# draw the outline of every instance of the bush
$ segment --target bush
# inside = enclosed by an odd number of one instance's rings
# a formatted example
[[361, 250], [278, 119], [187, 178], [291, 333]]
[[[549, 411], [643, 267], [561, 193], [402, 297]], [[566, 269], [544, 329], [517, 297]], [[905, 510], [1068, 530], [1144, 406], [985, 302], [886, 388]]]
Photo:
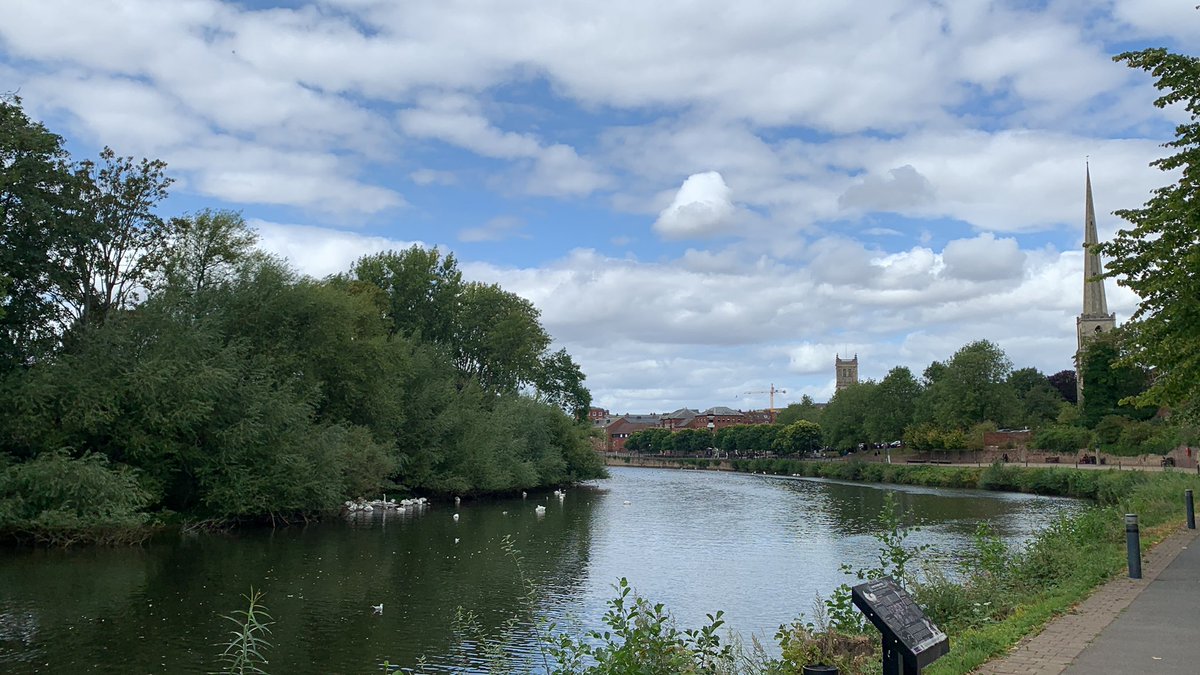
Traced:
[[113, 467], [103, 455], [89, 454], [74, 459], [65, 449], [43, 454], [32, 460], [7, 466], [0, 470], [0, 536], [32, 539], [38, 542], [64, 546], [76, 543], [122, 543], [144, 539], [150, 532], [151, 518], [143, 511], [154, 499], [154, 495], [139, 482], [137, 472], [124, 466]]
[[1076, 453], [1081, 449], [1090, 447], [1094, 442], [1092, 433], [1087, 430], [1078, 427], [1063, 425], [1053, 425], [1039, 431], [1033, 438], [1033, 446], [1038, 449], [1046, 450], [1063, 453]]

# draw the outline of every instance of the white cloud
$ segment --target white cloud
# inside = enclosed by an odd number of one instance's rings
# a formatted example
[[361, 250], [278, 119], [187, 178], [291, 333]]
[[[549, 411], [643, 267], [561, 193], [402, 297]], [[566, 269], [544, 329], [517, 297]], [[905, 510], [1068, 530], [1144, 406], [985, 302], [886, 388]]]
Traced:
[[838, 204], [844, 208], [853, 208], [871, 211], [895, 211], [928, 205], [934, 201], [934, 190], [928, 179], [909, 164], [889, 170], [889, 177], [868, 176], [842, 193]]
[[1021, 251], [1016, 240], [1011, 238], [997, 239], [990, 233], [984, 233], [972, 239], [961, 239], [948, 242], [942, 255], [945, 266], [944, 273], [947, 277], [975, 281], [988, 281], [1010, 279], [1022, 275], [1025, 258], [1025, 252]]
[[500, 216], [489, 220], [480, 227], [468, 228], [459, 232], [458, 237], [459, 241], [468, 242], [477, 242], [498, 241], [514, 237], [523, 238], [529, 238], [529, 234], [522, 232], [525, 223], [522, 219], [510, 216]]
[[654, 224], [654, 229], [667, 238], [682, 238], [701, 237], [718, 233], [731, 225], [735, 210], [732, 200], [732, 191], [726, 184], [720, 173], [711, 171], [691, 175], [682, 184], [671, 203], [661, 212]]
[[456, 175], [452, 172], [425, 168], [414, 171], [409, 174], [409, 178], [416, 184], [422, 186], [436, 185], [445, 186], [449, 186], [457, 184], [458, 180]]
[[348, 271], [354, 262], [365, 255], [391, 250], [403, 250], [415, 245], [425, 245], [418, 241], [404, 241], [329, 228], [304, 225], [274, 223], [257, 219], [248, 219], [248, 225], [259, 234], [259, 249], [287, 259], [302, 273], [319, 278]]

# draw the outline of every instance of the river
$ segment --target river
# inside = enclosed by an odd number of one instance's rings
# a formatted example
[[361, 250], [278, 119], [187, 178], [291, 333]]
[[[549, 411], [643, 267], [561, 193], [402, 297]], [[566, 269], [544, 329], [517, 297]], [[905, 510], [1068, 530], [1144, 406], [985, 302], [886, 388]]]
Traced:
[[[948, 566], [982, 520], [1015, 546], [1060, 515], [1085, 507], [1075, 500], [989, 492], [884, 486], [697, 471], [613, 468], [609, 479], [569, 489], [561, 500], [550, 493], [508, 500], [436, 504], [418, 513], [329, 521], [309, 526], [178, 537], [134, 548], [91, 548], [76, 550], [0, 550], [0, 673], [204, 673], [219, 669], [216, 657], [234, 624], [221, 617], [244, 607], [242, 596], [253, 587], [266, 593], [264, 602], [273, 619], [268, 673], [378, 673], [383, 661], [411, 668], [423, 656], [430, 672], [470, 668], [470, 656], [455, 637], [454, 608], [476, 611], [485, 633], [515, 618], [514, 634], [507, 639], [520, 659], [533, 659], [532, 626], [546, 618], [570, 630], [598, 627], [617, 580], [625, 576], [641, 595], [666, 605], [683, 628], [701, 625], [706, 614], [723, 609], [730, 630], [771, 639], [778, 626], [812, 610], [814, 599], [845, 580], [838, 565], [870, 566], [879, 549], [872, 537], [886, 492], [893, 492], [906, 522], [919, 528], [909, 542], [930, 545], [933, 558]], [[521, 601], [523, 577], [536, 592], [533, 604]], [[502, 544], [506, 535], [522, 561], [522, 572]], [[547, 506], [544, 516], [535, 514], [536, 503]]]

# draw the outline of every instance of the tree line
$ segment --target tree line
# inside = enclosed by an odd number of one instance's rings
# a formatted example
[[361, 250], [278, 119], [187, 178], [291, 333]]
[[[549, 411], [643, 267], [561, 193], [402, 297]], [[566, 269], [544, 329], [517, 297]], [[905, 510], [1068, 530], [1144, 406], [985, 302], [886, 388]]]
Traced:
[[1001, 429], [1029, 429], [1033, 435], [1032, 447], [1069, 453], [1088, 448], [1119, 454], [1163, 453], [1195, 438], [1195, 430], [1182, 419], [1159, 416], [1159, 407], [1145, 404], [1139, 397], [1153, 382], [1152, 370], [1128, 358], [1126, 331], [1118, 330], [1091, 339], [1081, 354], [1081, 371], [1086, 387], [1081, 401], [1076, 398], [1076, 372], [1065, 370], [1048, 376], [1031, 367], [1015, 369], [1003, 350], [986, 339], [966, 344], [947, 360], [932, 362], [917, 379], [907, 367], [893, 367], [882, 380], [859, 383], [837, 392], [823, 410], [808, 402], [794, 404], [779, 415], [783, 422], [795, 415], [806, 415], [821, 424], [825, 445], [844, 451], [901, 441], [914, 450], [984, 449], [984, 434]]
[[584, 420], [590, 400], [582, 372], [565, 350], [555, 351], [532, 303], [495, 285], [465, 281], [452, 254], [419, 247], [364, 256], [347, 271], [321, 280], [309, 278], [257, 248], [257, 236], [236, 211], [208, 210], [166, 219], [156, 213], [172, 182], [162, 161], [122, 157], [106, 147], [97, 160], [72, 161], [61, 138], [27, 116], [17, 98], [0, 99], [0, 529], [0, 537], [116, 539], [168, 513], [190, 518], [287, 518], [334, 509], [342, 500], [387, 490], [445, 494], [496, 493], [567, 483], [603, 475], [603, 468], [589, 446]]

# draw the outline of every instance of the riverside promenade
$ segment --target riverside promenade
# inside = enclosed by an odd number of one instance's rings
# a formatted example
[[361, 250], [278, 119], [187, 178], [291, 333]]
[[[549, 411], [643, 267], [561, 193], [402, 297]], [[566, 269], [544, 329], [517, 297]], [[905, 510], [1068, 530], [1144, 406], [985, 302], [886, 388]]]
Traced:
[[995, 659], [974, 671], [982, 675], [1076, 675], [1126, 674], [1193, 675], [1200, 671], [1200, 548], [1196, 530], [1179, 529], [1145, 555], [1142, 580], [1132, 580], [1123, 576], [1105, 584], [1069, 613], [1049, 622], [1041, 632], [1022, 640], [1006, 656]]

